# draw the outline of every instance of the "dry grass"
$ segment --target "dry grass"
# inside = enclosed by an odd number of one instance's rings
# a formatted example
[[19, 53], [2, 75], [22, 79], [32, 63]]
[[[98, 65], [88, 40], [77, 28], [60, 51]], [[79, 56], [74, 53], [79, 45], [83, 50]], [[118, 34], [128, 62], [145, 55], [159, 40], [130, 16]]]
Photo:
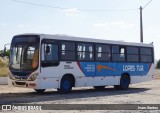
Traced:
[[155, 73], [155, 79], [159, 79], [160, 81], [160, 70], [157, 70], [156, 68]]
[[0, 68], [0, 77], [3, 77], [8, 76], [8, 68], [6, 67], [2, 67], [4, 68]]
[[9, 59], [5, 58], [0, 57], [0, 77], [3, 77], [8, 75], [8, 60]]

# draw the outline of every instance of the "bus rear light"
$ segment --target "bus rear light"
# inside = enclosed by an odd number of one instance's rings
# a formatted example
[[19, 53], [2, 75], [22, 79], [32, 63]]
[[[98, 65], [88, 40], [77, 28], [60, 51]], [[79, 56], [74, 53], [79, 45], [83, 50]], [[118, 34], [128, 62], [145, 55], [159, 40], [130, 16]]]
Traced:
[[37, 78], [38, 74], [39, 73], [34, 73], [30, 75], [28, 79], [28, 81], [33, 81]]

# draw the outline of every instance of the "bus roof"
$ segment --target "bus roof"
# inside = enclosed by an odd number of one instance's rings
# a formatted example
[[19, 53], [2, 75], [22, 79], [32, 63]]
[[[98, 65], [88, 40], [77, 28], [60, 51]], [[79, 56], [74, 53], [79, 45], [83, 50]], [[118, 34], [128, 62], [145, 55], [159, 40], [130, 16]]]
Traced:
[[123, 45], [138, 46], [153, 47], [153, 42], [148, 44], [146, 43], [141, 43], [131, 42], [121, 41], [107, 40], [101, 39], [89, 38], [81, 37], [73, 36], [58, 34], [53, 35], [49, 34], [45, 34], [33, 33], [27, 33], [23, 34], [20, 34], [15, 36], [24, 35], [39, 35], [46, 38], [51, 39], [66, 40], [74, 41], [89, 42], [94, 43], [113, 44]]

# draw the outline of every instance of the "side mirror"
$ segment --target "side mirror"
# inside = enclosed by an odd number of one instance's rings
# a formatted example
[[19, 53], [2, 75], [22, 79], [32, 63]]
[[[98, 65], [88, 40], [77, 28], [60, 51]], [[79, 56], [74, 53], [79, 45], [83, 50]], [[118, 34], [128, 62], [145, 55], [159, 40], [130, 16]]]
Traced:
[[45, 51], [47, 54], [50, 53], [51, 48], [49, 47], [51, 46], [46, 46], [46, 51]]

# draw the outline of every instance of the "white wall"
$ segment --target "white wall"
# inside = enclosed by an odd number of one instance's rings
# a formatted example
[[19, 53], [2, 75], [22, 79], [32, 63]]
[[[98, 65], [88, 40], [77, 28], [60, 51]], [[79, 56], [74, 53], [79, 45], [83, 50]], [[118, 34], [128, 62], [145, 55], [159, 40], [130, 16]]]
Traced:
[[8, 83], [8, 77], [0, 77], [0, 85], [7, 85]]

